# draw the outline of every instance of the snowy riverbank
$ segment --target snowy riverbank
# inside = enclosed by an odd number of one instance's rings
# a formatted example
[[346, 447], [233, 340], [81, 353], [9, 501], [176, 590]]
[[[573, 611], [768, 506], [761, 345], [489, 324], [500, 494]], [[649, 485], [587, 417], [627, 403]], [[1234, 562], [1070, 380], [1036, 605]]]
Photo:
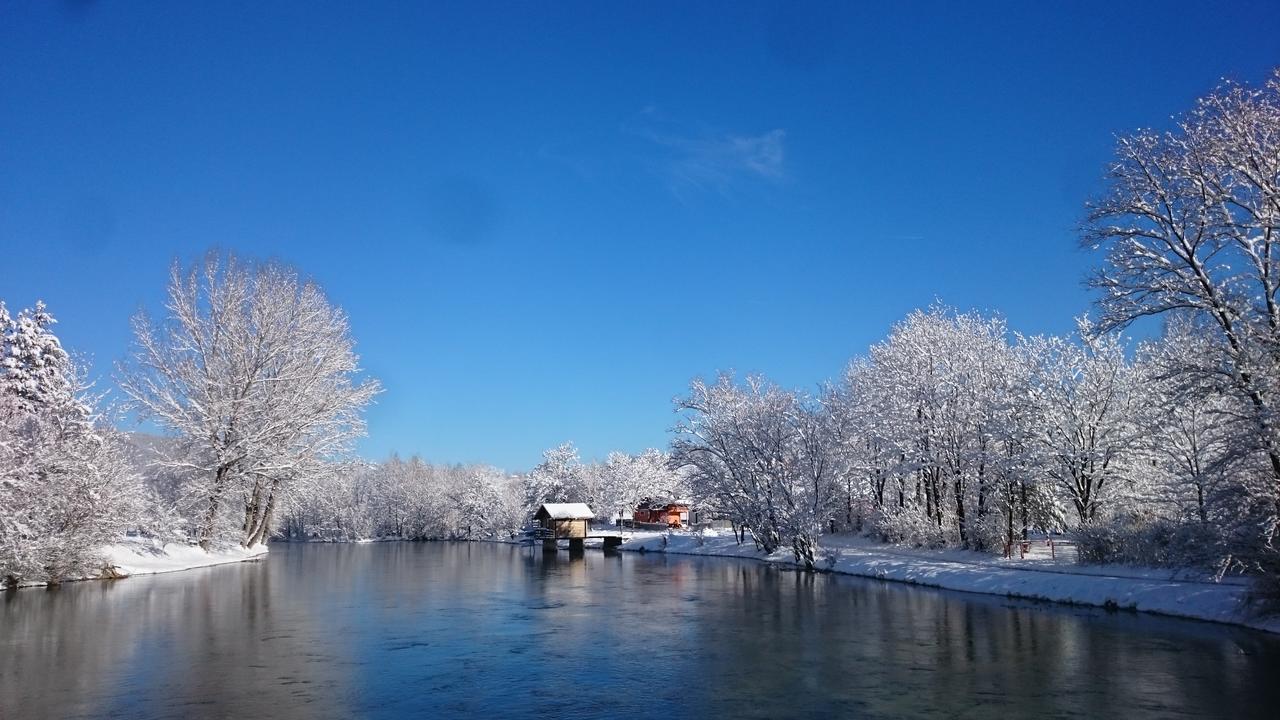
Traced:
[[[1049, 562], [1043, 557], [1006, 559], [975, 552], [955, 550], [932, 550], [892, 546], [863, 537], [829, 536], [823, 539], [819, 563], [833, 572], [960, 591], [1121, 609], [1240, 625], [1280, 634], [1280, 618], [1257, 619], [1241, 610], [1249, 589], [1247, 581], [1233, 577], [1220, 582], [1192, 573], [1150, 568], [1081, 565]], [[739, 545], [730, 534], [698, 536], [693, 534], [637, 533], [620, 548], [625, 551], [652, 552], [743, 558], [792, 566], [795, 560], [789, 548], [768, 556], [756, 550], [751, 540]]]
[[163, 543], [152, 540], [131, 539], [121, 543], [105, 546], [103, 550], [107, 565], [113, 567], [120, 576], [143, 575], [165, 573], [255, 559], [268, 553], [268, 545], [262, 544], [247, 548], [236, 545], [212, 551], [205, 551], [198, 546], [173, 543]]
[[[62, 582], [126, 578], [135, 575], [148, 575], [173, 572], [257, 559], [269, 552], [266, 544], [260, 544], [249, 548], [233, 545], [211, 551], [206, 551], [197, 546], [178, 543], [164, 543], [156, 540], [136, 538], [127, 538], [119, 543], [102, 546], [99, 553], [102, 559], [101, 571], [92, 575], [67, 578]], [[45, 582], [22, 582], [17, 588], [46, 587]]]

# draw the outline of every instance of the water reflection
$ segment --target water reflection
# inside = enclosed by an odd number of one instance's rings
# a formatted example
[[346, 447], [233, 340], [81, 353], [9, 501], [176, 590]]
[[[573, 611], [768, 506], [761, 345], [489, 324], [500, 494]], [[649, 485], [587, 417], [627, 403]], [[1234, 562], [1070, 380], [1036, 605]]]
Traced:
[[392, 544], [354, 546], [275, 546], [266, 561], [156, 577], [71, 585], [55, 591], [25, 591], [0, 595], [0, 717], [260, 717], [458, 716], [665, 717], [690, 714], [745, 717], [1070, 717], [1265, 716], [1280, 700], [1273, 678], [1280, 667], [1280, 642], [1270, 636], [1201, 623], [1030, 604], [833, 576], [811, 576], [737, 561], [590, 552], [576, 558], [489, 544]]

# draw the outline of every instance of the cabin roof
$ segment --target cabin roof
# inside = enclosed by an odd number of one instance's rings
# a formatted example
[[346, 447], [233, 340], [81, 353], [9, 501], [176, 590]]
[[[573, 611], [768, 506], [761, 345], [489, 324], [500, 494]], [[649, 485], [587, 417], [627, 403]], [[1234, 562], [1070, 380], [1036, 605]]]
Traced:
[[596, 516], [589, 506], [584, 503], [547, 503], [540, 506], [534, 517], [538, 519], [554, 519], [558, 520], [573, 519], [592, 519]]

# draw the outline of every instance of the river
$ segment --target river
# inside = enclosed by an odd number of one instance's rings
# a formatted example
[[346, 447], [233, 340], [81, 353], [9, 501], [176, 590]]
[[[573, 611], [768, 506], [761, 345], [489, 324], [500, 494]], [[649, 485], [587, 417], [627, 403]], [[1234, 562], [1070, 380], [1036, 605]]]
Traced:
[[321, 718], [330, 717], [749, 718], [1274, 717], [1280, 702], [1280, 638], [1228, 626], [927, 589], [842, 576], [795, 573], [748, 561], [592, 551], [573, 559], [506, 545], [481, 543], [380, 543], [361, 545], [274, 545], [265, 560], [157, 576], [71, 584], [55, 590], [21, 590], [0, 595], [0, 718]]

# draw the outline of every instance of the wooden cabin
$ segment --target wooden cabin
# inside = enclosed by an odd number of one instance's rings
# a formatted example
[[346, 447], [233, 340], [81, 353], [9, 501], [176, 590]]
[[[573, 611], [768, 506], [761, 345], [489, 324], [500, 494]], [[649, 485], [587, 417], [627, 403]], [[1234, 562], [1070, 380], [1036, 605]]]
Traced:
[[584, 503], [547, 503], [540, 506], [533, 516], [544, 530], [552, 530], [554, 539], [578, 539], [585, 538], [588, 533], [590, 520], [595, 517], [591, 508]]
[[663, 524], [675, 528], [685, 527], [690, 524], [691, 514], [690, 505], [684, 502], [672, 501], [653, 501], [647, 500], [641, 502], [633, 513], [633, 520], [637, 523]]

